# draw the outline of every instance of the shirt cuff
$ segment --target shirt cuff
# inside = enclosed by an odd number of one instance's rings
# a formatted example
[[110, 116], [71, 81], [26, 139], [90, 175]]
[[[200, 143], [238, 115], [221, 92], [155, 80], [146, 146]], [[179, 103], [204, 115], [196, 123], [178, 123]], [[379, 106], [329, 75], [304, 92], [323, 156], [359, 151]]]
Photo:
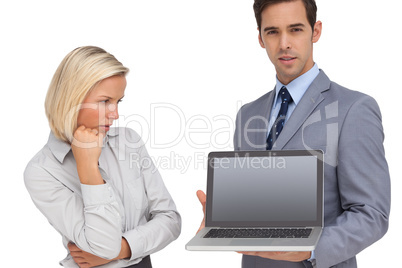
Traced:
[[310, 262], [316, 261], [315, 260], [315, 251], [312, 251], [311, 253], [311, 257], [307, 260]]
[[129, 245], [131, 250], [131, 256], [130, 261], [133, 260], [144, 257], [144, 245], [145, 243], [144, 238], [138, 230], [134, 229], [123, 234], [124, 239], [125, 238]]
[[106, 184], [95, 185], [91, 185], [81, 184], [81, 188], [83, 201], [85, 206], [93, 206], [97, 205], [108, 204], [114, 201], [115, 201], [114, 193], [111, 187], [108, 183], [104, 183]]

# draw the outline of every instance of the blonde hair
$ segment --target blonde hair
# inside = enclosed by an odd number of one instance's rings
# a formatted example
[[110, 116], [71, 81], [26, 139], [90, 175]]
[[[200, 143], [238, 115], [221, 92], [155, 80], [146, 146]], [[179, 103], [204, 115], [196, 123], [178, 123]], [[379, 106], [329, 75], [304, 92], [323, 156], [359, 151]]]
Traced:
[[76, 49], [71, 52], [62, 60], [53, 77], [48, 90], [45, 102], [45, 109], [51, 130], [56, 137], [71, 144], [74, 132], [77, 127], [77, 120], [79, 111], [82, 103], [87, 94], [102, 80], [117, 75], [121, 75], [125, 76], [128, 73], [129, 69], [125, 67], [112, 55], [101, 48], [93, 46], [84, 46]]

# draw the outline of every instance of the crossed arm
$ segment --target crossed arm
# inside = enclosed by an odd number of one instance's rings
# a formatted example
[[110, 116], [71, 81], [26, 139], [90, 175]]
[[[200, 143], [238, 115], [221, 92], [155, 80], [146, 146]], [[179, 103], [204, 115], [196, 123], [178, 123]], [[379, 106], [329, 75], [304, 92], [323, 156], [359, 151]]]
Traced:
[[[77, 170], [79, 177], [81, 183], [87, 185], [100, 185], [105, 183], [101, 175], [98, 167], [98, 163], [102, 148], [104, 135], [103, 133], [99, 133], [96, 129], [85, 128], [84, 126], [80, 126], [74, 133], [74, 140], [72, 146], [72, 151], [77, 164]], [[116, 258], [110, 259], [105, 259], [80, 249], [80, 248], [70, 241], [68, 244], [68, 248], [72, 257], [79, 267], [84, 268], [97, 266], [108, 263], [114, 260], [122, 259], [131, 257], [131, 250], [129, 245], [125, 238], [121, 237], [121, 249], [119, 254]]]
[[[144, 186], [147, 190], [148, 203], [148, 221], [147, 223], [129, 230], [124, 233], [117, 233], [113, 236], [120, 239], [118, 241], [119, 245], [116, 244], [112, 250], [120, 250], [120, 252], [115, 252], [113, 257], [111, 253], [108, 253], [110, 261], [120, 259], [125, 259], [129, 261], [148, 255], [161, 249], [178, 237], [180, 230], [180, 216], [176, 210], [174, 203], [166, 189], [158, 172], [155, 172], [155, 167], [141, 167], [141, 171], [143, 175], [148, 180], [144, 180]], [[81, 184], [84, 184], [83, 180], [86, 176], [84, 172], [88, 172], [88, 167], [97, 165], [95, 171], [99, 170], [97, 164], [99, 158], [100, 152], [96, 152], [96, 147], [93, 152], [77, 152], [74, 147], [73, 152], [77, 162], [77, 169]], [[82, 250], [74, 248], [74, 254], [70, 254], [75, 257], [74, 261], [86, 259], [90, 259], [96, 262], [103, 263], [108, 261], [102, 258], [98, 259], [90, 253], [104, 257], [106, 255], [98, 254], [92, 250], [85, 252], [86, 248]], [[128, 142], [132, 140], [138, 140], [138, 135], [132, 131], [124, 131]], [[143, 158], [149, 158], [145, 148], [142, 146], [140, 151], [134, 151]], [[87, 162], [81, 172], [78, 162], [85, 159], [87, 161], [91, 159], [89, 163]], [[87, 175], [87, 178], [96, 178], [96, 173]], [[111, 218], [120, 218], [118, 212], [115, 217]], [[121, 230], [121, 224], [118, 224], [118, 230]], [[104, 183], [103, 180], [98, 180], [98, 183]], [[100, 145], [103, 139], [98, 139]], [[85, 153], [83, 158], [80, 153]], [[94, 245], [95, 250], [98, 245]], [[89, 180], [88, 184], [93, 183]], [[69, 250], [73, 249], [70, 245]], [[91, 139], [86, 142], [92, 142]]]
[[68, 244], [68, 248], [73, 259], [77, 265], [81, 268], [88, 268], [97, 266], [105, 264], [115, 260], [130, 258], [131, 254], [131, 251], [127, 241], [123, 238], [122, 237], [121, 249], [120, 254], [115, 258], [110, 260], [101, 258], [101, 257], [92, 254], [84, 251], [78, 248], [75, 244], [71, 242]]

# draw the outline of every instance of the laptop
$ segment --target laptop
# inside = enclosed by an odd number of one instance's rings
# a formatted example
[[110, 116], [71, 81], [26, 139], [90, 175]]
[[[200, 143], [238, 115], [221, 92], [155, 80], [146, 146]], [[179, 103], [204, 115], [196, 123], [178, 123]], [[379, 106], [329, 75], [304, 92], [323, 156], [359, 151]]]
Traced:
[[205, 227], [185, 245], [186, 250], [233, 251], [311, 251], [315, 249], [323, 229], [323, 152], [319, 150], [284, 150], [282, 151], [246, 151], [212, 152], [208, 155], [207, 194]]

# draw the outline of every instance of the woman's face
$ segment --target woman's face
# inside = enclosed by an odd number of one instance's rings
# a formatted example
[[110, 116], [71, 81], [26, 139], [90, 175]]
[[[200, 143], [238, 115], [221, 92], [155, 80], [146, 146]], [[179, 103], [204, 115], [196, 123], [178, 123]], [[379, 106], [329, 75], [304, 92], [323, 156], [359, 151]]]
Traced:
[[103, 80], [95, 86], [85, 98], [81, 106], [78, 116], [77, 123], [77, 127], [84, 125], [87, 128], [96, 129], [100, 132], [105, 133], [108, 131], [114, 120], [119, 119], [118, 108], [118, 103], [122, 100], [126, 86], [126, 79], [124, 76], [116, 75]]

